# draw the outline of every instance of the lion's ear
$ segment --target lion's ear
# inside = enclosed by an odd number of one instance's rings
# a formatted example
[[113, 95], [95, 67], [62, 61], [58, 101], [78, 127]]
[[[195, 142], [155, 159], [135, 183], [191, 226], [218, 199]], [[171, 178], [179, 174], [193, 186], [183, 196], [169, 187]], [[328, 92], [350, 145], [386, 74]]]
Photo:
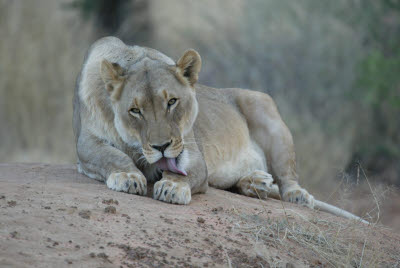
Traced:
[[101, 76], [106, 88], [110, 95], [112, 97], [115, 99], [119, 99], [121, 89], [125, 80], [124, 72], [125, 74], [125, 72], [123, 68], [117, 63], [112, 63], [104, 59], [101, 64]]
[[190, 85], [192, 86], [197, 82], [198, 78], [198, 73], [200, 72], [201, 66], [201, 58], [199, 54], [199, 53], [192, 49], [188, 49], [184, 54], [178, 61], [177, 64], [177, 72], [181, 75], [186, 79], [187, 79]]

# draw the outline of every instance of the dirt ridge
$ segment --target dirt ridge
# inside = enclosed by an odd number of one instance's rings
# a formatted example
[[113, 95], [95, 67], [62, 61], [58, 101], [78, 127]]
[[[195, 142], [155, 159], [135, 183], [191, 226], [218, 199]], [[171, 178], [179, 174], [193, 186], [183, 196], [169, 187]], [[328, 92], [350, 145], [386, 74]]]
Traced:
[[194, 195], [189, 206], [183, 206], [168, 204], [145, 197], [110, 191], [104, 184], [77, 173], [74, 165], [22, 164], [0, 164], [0, 267], [202, 267], [300, 267], [310, 267], [339, 266], [343, 264], [357, 266], [363, 265], [394, 266], [400, 262], [400, 236], [389, 229], [378, 226], [369, 227], [295, 205], [274, 200], [261, 201], [225, 191], [210, 188], [206, 194]]

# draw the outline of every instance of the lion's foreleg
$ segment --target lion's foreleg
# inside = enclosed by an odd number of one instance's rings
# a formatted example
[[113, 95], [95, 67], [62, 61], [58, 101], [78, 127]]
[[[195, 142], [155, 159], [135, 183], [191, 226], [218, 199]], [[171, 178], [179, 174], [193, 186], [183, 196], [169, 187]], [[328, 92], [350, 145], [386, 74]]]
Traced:
[[140, 170], [135, 165], [132, 159], [122, 151], [103, 142], [90, 134], [81, 133], [77, 145], [77, 152], [80, 164], [80, 171], [88, 176], [105, 181], [108, 187], [113, 190], [143, 195], [147, 194], [147, 183], [146, 179]]

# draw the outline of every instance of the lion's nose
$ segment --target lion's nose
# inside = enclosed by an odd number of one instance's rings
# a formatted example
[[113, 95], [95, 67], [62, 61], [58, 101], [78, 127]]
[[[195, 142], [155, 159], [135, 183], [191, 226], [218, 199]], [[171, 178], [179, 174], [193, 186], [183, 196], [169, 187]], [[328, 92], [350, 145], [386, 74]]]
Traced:
[[151, 147], [159, 151], [163, 154], [164, 152], [171, 143], [172, 142], [168, 142], [162, 145], [151, 145]]

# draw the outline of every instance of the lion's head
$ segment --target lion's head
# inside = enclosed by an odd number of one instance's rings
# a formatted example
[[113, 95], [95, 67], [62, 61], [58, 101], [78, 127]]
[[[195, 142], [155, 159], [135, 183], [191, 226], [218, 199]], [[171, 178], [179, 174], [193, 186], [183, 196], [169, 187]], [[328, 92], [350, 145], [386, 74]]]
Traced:
[[162, 169], [186, 175], [184, 169], [178, 167], [179, 158], [184, 149], [184, 137], [192, 128], [198, 113], [198, 105], [195, 95], [194, 84], [196, 83], [201, 66], [201, 58], [195, 50], [187, 50], [174, 66], [149, 58], [145, 58], [131, 68], [125, 69], [116, 63], [103, 60], [101, 64], [101, 75], [111, 100], [114, 113], [114, 124], [120, 136], [128, 145], [140, 147], [147, 162], [151, 164], [155, 163]]

